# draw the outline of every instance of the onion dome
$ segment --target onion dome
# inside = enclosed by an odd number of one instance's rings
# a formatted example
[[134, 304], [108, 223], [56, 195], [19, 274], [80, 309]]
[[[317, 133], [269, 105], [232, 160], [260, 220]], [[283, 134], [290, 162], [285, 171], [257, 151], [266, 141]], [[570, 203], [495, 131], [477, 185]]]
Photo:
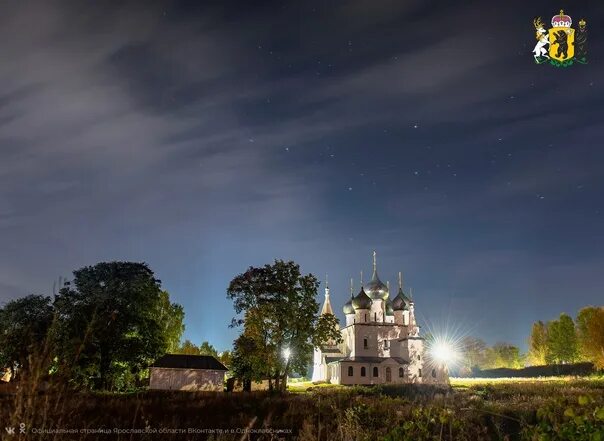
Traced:
[[353, 307], [352, 304], [353, 299], [352, 298], [347, 302], [345, 303], [343, 307], [343, 311], [345, 315], [354, 314], [355, 312]]
[[397, 295], [392, 301], [392, 306], [393, 310], [398, 311], [408, 310], [409, 308], [409, 300], [402, 290], [399, 289], [399, 291]]
[[401, 311], [408, 310], [411, 300], [404, 294], [403, 290], [402, 275], [399, 271], [399, 288], [397, 296], [392, 300], [392, 306], [395, 311]]
[[372, 301], [370, 297], [366, 294], [366, 293], [362, 286], [361, 290], [357, 296], [352, 299], [352, 305], [354, 309], [354, 310], [365, 309], [370, 309]]
[[343, 311], [345, 315], [354, 314], [355, 312], [352, 303], [354, 298], [353, 289], [353, 280], [351, 277], [350, 282], [350, 297], [349, 301], [345, 303], [343, 307]]
[[366, 291], [367, 295], [372, 299], [378, 299], [385, 300], [389, 297], [389, 292], [387, 287], [379, 278], [377, 272], [376, 256], [376, 252], [374, 250], [373, 255], [373, 273], [371, 281], [367, 284]]
[[394, 314], [393, 304], [391, 300], [389, 298], [386, 302], [386, 306], [385, 315], [388, 316], [393, 316]]

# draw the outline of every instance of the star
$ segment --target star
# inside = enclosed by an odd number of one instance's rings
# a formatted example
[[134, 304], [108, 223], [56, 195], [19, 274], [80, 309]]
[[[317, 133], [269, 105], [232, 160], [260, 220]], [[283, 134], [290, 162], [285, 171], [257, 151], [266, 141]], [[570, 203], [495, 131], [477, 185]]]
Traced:
[[348, 187], [348, 191], [352, 191], [353, 188], [352, 187]]

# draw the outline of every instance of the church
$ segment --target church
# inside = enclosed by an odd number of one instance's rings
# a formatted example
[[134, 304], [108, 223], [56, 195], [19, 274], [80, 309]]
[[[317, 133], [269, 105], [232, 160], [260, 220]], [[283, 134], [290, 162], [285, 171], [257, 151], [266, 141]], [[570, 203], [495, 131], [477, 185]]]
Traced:
[[[397, 295], [391, 298], [389, 284], [383, 284], [378, 275], [375, 251], [373, 257], [373, 272], [371, 281], [364, 285], [361, 279], [361, 289], [355, 297], [351, 279], [350, 299], [343, 305], [343, 312], [346, 318], [345, 326], [340, 329], [342, 343], [337, 344], [333, 341], [328, 341], [314, 352], [312, 381], [349, 385], [420, 383], [445, 383], [449, 381], [446, 367], [432, 361], [424, 352], [424, 339], [420, 335], [420, 329], [415, 318], [415, 305], [413, 299], [404, 292], [401, 272], [399, 274]], [[331, 304], [329, 287], [326, 283], [324, 301], [321, 314], [334, 314]]]

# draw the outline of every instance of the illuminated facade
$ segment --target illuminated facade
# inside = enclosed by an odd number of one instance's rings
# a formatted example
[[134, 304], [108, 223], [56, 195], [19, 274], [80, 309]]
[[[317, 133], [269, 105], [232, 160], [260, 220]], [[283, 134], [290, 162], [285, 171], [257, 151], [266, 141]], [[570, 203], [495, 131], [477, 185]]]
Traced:
[[[362, 287], [360, 291], [355, 297], [351, 282], [351, 296], [342, 309], [346, 318], [345, 326], [341, 328], [342, 343], [328, 342], [314, 352], [313, 381], [323, 381], [338, 384], [428, 383], [441, 383], [449, 381], [445, 368], [424, 359], [424, 340], [419, 334], [419, 328], [415, 318], [414, 301], [404, 293], [401, 273], [399, 273], [398, 294], [391, 299], [389, 286], [382, 283], [378, 276], [375, 251], [373, 257], [373, 273], [371, 281]], [[333, 314], [328, 285], [325, 289], [325, 298], [321, 314]]]

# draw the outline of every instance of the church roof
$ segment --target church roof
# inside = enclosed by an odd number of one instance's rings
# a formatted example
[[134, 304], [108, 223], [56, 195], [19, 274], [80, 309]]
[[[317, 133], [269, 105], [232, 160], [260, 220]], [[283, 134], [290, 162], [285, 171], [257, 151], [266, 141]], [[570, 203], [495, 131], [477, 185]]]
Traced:
[[321, 312], [321, 315], [328, 314], [334, 315], [332, 307], [330, 301], [329, 295], [328, 294], [325, 298]]
[[386, 316], [392, 316], [394, 315], [394, 311], [392, 302], [389, 298], [386, 302], [386, 306], [385, 311]]
[[353, 298], [351, 298], [344, 304], [343, 309], [344, 314], [348, 315], [350, 314], [354, 314], [354, 309], [352, 304], [353, 300]]
[[409, 299], [399, 287], [399, 291], [397, 295], [392, 301], [392, 306], [394, 310], [408, 310], [410, 301]]
[[360, 309], [370, 309], [371, 305], [371, 300], [369, 296], [365, 292], [363, 287], [361, 287], [361, 290], [357, 296], [352, 299], [352, 305], [355, 310]]
[[171, 354], [166, 354], [154, 362], [150, 367], [169, 368], [197, 369], [204, 370], [229, 370], [213, 356], [201, 355]]
[[376, 253], [374, 250], [373, 255], [373, 272], [371, 281], [366, 286], [367, 290], [366, 291], [368, 295], [371, 299], [380, 299], [385, 300], [388, 298], [389, 294], [387, 286], [380, 280], [377, 272]]
[[353, 279], [351, 279], [350, 282], [350, 299], [344, 304], [343, 309], [344, 314], [347, 315], [353, 314], [355, 313], [353, 305], [354, 293], [353, 295], [354, 290], [353, 285]]
[[326, 277], [325, 298], [321, 311], [321, 315], [329, 314], [334, 315], [332, 307], [330, 301], [330, 293], [328, 283]]
[[404, 293], [403, 288], [402, 274], [403, 273], [399, 272], [399, 289], [396, 297], [393, 299], [392, 304], [394, 310], [408, 310], [410, 305], [411, 301]]

